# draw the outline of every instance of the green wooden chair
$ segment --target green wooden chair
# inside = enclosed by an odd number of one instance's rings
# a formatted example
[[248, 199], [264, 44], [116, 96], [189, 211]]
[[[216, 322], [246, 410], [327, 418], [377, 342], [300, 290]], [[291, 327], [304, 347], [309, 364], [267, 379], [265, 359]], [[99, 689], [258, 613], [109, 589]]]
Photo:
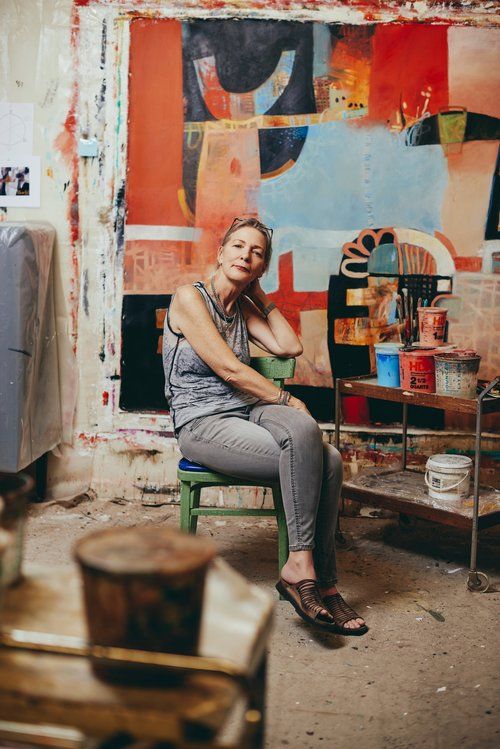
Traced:
[[[277, 520], [279, 569], [284, 565], [288, 556], [288, 543], [287, 528], [279, 482], [275, 484], [258, 481], [253, 482], [214, 472], [205, 467], [182, 458], [179, 462], [177, 475], [181, 485], [180, 500], [181, 507], [180, 524], [182, 530], [196, 534], [198, 517], [202, 515], [211, 516], [275, 516]], [[274, 509], [232, 508], [220, 508], [200, 506], [200, 495], [203, 488], [214, 486], [255, 486], [268, 487], [272, 489]], [[295, 369], [295, 358], [281, 359], [270, 356], [252, 358], [251, 365], [255, 370], [275, 383], [278, 387], [282, 387], [285, 379], [293, 377]]]

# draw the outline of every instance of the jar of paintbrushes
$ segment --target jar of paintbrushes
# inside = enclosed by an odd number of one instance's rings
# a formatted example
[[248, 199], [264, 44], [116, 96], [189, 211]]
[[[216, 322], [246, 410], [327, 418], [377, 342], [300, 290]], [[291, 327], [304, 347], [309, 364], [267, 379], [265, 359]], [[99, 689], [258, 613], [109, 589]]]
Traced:
[[435, 369], [434, 354], [437, 348], [444, 345], [446, 337], [446, 323], [447, 309], [428, 306], [428, 300], [420, 297], [416, 300], [407, 288], [403, 287], [400, 294], [396, 295], [397, 315], [400, 321], [402, 346], [398, 353], [399, 361], [400, 386], [407, 389], [423, 392], [435, 392]]

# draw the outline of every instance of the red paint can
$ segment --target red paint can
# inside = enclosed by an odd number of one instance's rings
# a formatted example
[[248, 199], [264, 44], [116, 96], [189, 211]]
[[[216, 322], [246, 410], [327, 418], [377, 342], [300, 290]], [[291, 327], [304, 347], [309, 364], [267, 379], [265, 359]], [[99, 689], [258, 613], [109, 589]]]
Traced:
[[432, 393], [435, 392], [435, 364], [434, 355], [437, 353], [435, 349], [427, 350], [416, 349], [415, 351], [405, 351], [401, 350], [399, 354], [400, 370], [401, 388], [409, 390]]
[[342, 395], [342, 412], [344, 423], [352, 425], [365, 425], [370, 424], [370, 418], [367, 398], [363, 396]]
[[419, 340], [422, 345], [431, 346], [442, 344], [444, 342], [446, 326], [447, 309], [435, 307], [418, 307], [419, 331]]

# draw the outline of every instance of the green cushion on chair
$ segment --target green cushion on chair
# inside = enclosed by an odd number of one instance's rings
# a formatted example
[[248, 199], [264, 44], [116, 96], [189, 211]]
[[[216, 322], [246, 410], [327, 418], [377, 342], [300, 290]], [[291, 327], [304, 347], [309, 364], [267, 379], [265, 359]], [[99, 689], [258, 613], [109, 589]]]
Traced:
[[266, 356], [262, 357], [252, 357], [251, 362], [251, 367], [268, 379], [273, 380], [282, 380], [290, 378], [294, 376], [296, 360], [293, 358], [285, 358], [283, 359], [271, 356]]

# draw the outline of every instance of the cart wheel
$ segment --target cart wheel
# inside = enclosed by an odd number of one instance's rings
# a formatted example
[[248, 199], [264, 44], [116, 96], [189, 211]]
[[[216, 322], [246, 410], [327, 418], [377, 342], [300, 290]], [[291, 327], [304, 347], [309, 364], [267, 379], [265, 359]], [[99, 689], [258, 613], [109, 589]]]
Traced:
[[489, 588], [489, 577], [484, 573], [476, 571], [469, 573], [467, 584], [468, 590], [472, 592], [486, 592]]
[[342, 551], [346, 551], [352, 549], [354, 545], [351, 537], [345, 534], [341, 531], [337, 530], [335, 534], [335, 541], [337, 550]]
[[408, 515], [404, 513], [399, 513], [399, 526], [402, 531], [407, 532], [411, 532], [415, 530], [417, 523], [415, 516]]

